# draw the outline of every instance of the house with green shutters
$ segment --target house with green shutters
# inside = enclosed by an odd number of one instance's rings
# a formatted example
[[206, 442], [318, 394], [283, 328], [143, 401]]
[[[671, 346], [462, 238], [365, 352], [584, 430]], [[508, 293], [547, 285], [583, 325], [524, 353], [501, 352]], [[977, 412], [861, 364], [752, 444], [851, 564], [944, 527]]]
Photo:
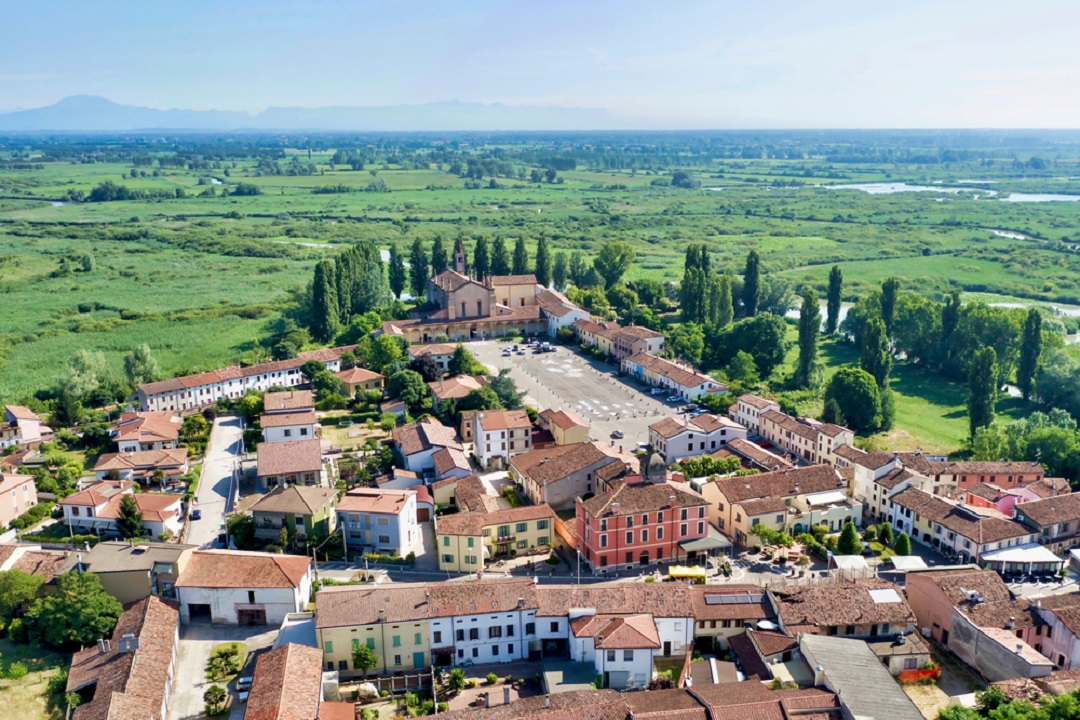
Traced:
[[274, 540], [280, 537], [283, 528], [297, 540], [303, 540], [314, 532], [327, 535], [332, 534], [337, 527], [337, 493], [336, 489], [299, 485], [293, 485], [286, 487], [276, 487], [260, 499], [249, 509], [254, 520], [256, 537], [265, 540]]

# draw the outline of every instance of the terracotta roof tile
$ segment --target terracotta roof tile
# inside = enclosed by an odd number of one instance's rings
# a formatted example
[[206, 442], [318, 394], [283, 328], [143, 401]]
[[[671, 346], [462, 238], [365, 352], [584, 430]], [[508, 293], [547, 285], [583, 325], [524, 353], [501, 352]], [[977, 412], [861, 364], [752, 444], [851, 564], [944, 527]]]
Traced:
[[626, 362], [632, 363], [666, 378], [678, 385], [687, 388], [695, 388], [706, 383], [720, 384], [718, 381], [693, 369], [648, 353], [639, 353], [629, 358]]
[[618, 502], [618, 514], [627, 515], [671, 508], [688, 508], [708, 505], [708, 501], [696, 493], [672, 483], [624, 483], [614, 490], [596, 496], [581, 503], [586, 513], [593, 517], [608, 517], [615, 514], [612, 504]]
[[321, 442], [315, 438], [307, 440], [297, 440], [259, 443], [257, 447], [257, 476], [262, 477], [285, 475], [297, 473], [320, 473], [322, 468], [322, 459]]
[[782, 653], [797, 648], [799, 644], [795, 638], [781, 631], [748, 630], [747, 634], [762, 655], [769, 656]]
[[1015, 506], [1018, 519], [1022, 516], [1035, 523], [1040, 527], [1048, 527], [1060, 523], [1071, 522], [1080, 519], [1080, 493], [1071, 493], [1019, 504]]
[[180, 587], [223, 588], [298, 588], [303, 578], [310, 570], [310, 559], [305, 556], [284, 555], [272, 553], [219, 550], [207, 550], [193, 552], [175, 584]]
[[409, 355], [413, 358], [417, 358], [429, 356], [452, 356], [456, 349], [456, 346], [448, 344], [437, 343], [439, 344], [433, 344], [414, 346], [410, 346], [409, 351]]
[[303, 425], [315, 425], [317, 421], [315, 411], [312, 409], [292, 412], [283, 412], [268, 414], [264, 414], [260, 416], [260, 425], [263, 429], [275, 427], [281, 427]]
[[286, 513], [298, 515], [306, 515], [313, 514], [321, 508], [333, 504], [337, 495], [336, 489], [322, 488], [310, 486], [292, 485], [287, 487], [277, 486], [248, 509], [253, 513], [259, 512], [274, 513]]
[[437, 522], [437, 535], [464, 535], [479, 536], [485, 527], [544, 519], [549, 519], [549, 526], [554, 532], [553, 521], [556, 516], [553, 510], [547, 505], [531, 505], [490, 512], [468, 512], [442, 516]]
[[721, 478], [714, 481], [717, 487], [730, 502], [769, 497], [791, 497], [797, 495], [844, 489], [846, 484], [834, 468], [828, 465], [812, 465], [742, 477]]
[[66, 560], [66, 555], [64, 551], [44, 550], [30, 550], [23, 553], [10, 568], [25, 572], [42, 578], [46, 583], [51, 582]]
[[524, 476], [541, 486], [555, 482], [597, 463], [603, 462], [605, 466], [610, 463], [622, 465], [620, 461], [604, 453], [594, 442], [583, 442], [533, 450], [513, 456], [510, 461], [511, 466]]
[[114, 441], [134, 441], [143, 443], [164, 442], [174, 442], [178, 439], [181, 426], [180, 418], [169, 411], [151, 412], [123, 413], [110, 429], [113, 436]]
[[158, 469], [165, 471], [182, 469], [187, 463], [188, 451], [186, 447], [157, 450], [146, 450], [127, 453], [110, 453], [101, 455], [95, 464], [94, 468], [95, 472], [100, 472], [112, 470], [131, 470], [145, 473]]
[[986, 461], [948, 461], [944, 462], [929, 462], [930, 470], [936, 475], [984, 475], [1007, 474], [1036, 474], [1041, 477], [1045, 472], [1043, 466], [1039, 462], [1011, 461], [996, 462]]
[[764, 589], [754, 585], [717, 587], [713, 586], [695, 586], [691, 587], [694, 604], [694, 616], [696, 620], [757, 620], [774, 618], [775, 614]]
[[[873, 579], [794, 589], [778, 589], [773, 592], [778, 598], [779, 613], [785, 627], [792, 625], [832, 626], [843, 625], [858, 625], [888, 623], [900, 627], [915, 622], [915, 617], [899, 588], [891, 583]], [[897, 600], [892, 602], [876, 602], [870, 591], [879, 589], [891, 589], [896, 592]]]
[[534, 274], [523, 274], [521, 275], [493, 275], [489, 277], [490, 281], [493, 286], [528, 285], [534, 285], [538, 283]]
[[294, 643], [287, 643], [260, 656], [256, 664], [243, 720], [315, 720], [319, 715], [319, 708], [322, 697], [322, 653], [319, 649]]
[[997, 572], [972, 567], [960, 569], [924, 571], [912, 574], [910, 578], [918, 578], [917, 583], [925, 579], [932, 583], [956, 606], [969, 602], [967, 598], [967, 592], [976, 592], [987, 602], [1012, 600], [1013, 595]]
[[759, 467], [771, 471], [788, 469], [793, 466], [786, 460], [750, 441], [740, 438], [734, 438], [728, 442], [727, 449], [735, 454], [747, 459]]
[[1017, 522], [998, 517], [985, 517], [978, 515], [966, 507], [958, 507], [935, 496], [912, 487], [895, 494], [890, 498], [893, 503], [913, 511], [980, 545], [1031, 534], [1032, 530]]
[[572, 631], [575, 637], [592, 637], [598, 650], [619, 649], [661, 648], [658, 633], [652, 616], [644, 614], [626, 616], [596, 615], [579, 617], [570, 622]]
[[529, 428], [533, 425], [525, 410], [502, 410], [500, 411], [488, 411], [478, 412], [475, 417], [479, 418], [481, 428], [487, 432], [500, 430]]
[[340, 500], [337, 507], [339, 512], [363, 512], [379, 514], [400, 515], [404, 510], [410, 497], [416, 494], [415, 490], [357, 488], [347, 492]]
[[367, 369], [359, 367], [342, 370], [334, 374], [336, 378], [344, 382], [350, 384], [357, 384], [382, 379], [382, 375]]
[[427, 417], [418, 422], [398, 427], [393, 430], [393, 438], [403, 454], [407, 456], [416, 454], [430, 449], [434, 447], [449, 447], [459, 450], [464, 449], [455, 430], [444, 425], [433, 417]]

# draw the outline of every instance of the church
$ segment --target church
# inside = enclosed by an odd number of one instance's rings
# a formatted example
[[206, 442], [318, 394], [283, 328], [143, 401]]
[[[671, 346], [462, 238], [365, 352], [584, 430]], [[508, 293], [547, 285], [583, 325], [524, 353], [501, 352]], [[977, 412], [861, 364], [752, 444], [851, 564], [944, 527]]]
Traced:
[[409, 319], [388, 321], [383, 324], [382, 334], [404, 337], [410, 344], [435, 342], [444, 338], [451, 342], [475, 340], [512, 335], [532, 336], [553, 333], [560, 327], [568, 326], [578, 319], [590, 317], [587, 312], [573, 305], [561, 294], [540, 285], [533, 274], [492, 276], [479, 280], [467, 274], [464, 250], [459, 240], [454, 252], [453, 269], [447, 269], [428, 280], [425, 305], [412, 311]]

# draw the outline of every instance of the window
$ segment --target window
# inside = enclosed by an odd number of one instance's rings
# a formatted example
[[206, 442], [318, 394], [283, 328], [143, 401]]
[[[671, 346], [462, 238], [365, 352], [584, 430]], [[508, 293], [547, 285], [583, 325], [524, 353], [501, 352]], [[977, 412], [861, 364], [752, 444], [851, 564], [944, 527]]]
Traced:
[[518, 542], [517, 540], [517, 548], [519, 549], [523, 549], [527, 548], [527, 541], [523, 540], [519, 540]]
[[448, 564], [454, 564], [454, 556], [449, 554], [443, 554], [442, 559], [443, 563]]
[[474, 547], [474, 542], [475, 538], [471, 537], [467, 537], [467, 547], [471, 548]]
[[641, 542], [647, 543], [649, 539], [649, 534], [648, 529], [641, 529]]
[[469, 565], [473, 565], [477, 564], [477, 556], [467, 555], [465, 558], [465, 564]]
[[489, 639], [494, 638], [498, 638], [502, 636], [502, 627], [498, 626], [491, 626], [488, 630]]
[[548, 536], [540, 536], [538, 539], [538, 546], [545, 546], [549, 545], [549, 540]]
[[348, 670], [348, 661], [346, 660], [339, 660], [338, 665], [338, 669], [341, 670]]
[[[433, 631], [433, 642], [437, 644], [442, 642], [442, 631]], [[417, 637], [417, 644], [420, 644], [419, 634]]]
[[402, 662], [401, 661], [401, 655], [394, 655], [394, 665], [397, 666], [401, 666]]
[[516, 533], [523, 533], [527, 532], [527, 523], [516, 523]]
[[913, 670], [917, 669], [917, 658], [904, 658], [904, 670]]
[[378, 540], [379, 544], [385, 545], [389, 545], [391, 541], [389, 535], [379, 535]]
[[457, 629], [456, 632], [456, 641], [460, 642], [464, 641], [464, 630], [462, 629]]
[[688, 510], [684, 508], [684, 509], [681, 510], [681, 519], [683, 520], [687, 520], [688, 518]]
[[327, 654], [333, 654], [333, 641], [324, 641], [324, 652]]
[[386, 516], [377, 517], [376, 523], [380, 526], [389, 526], [389, 520]]
[[514, 645], [515, 644], [511, 643], [507, 645], [507, 653], [512, 655], [514, 652]]
[[248, 591], [248, 603], [250, 604], [254, 604], [255, 602], [255, 591]]
[[889, 635], [890, 627], [889, 623], [882, 623], [880, 630], [880, 635]]
[[634, 658], [634, 650], [624, 650], [623, 657], [624, 662], [632, 662]]
[[751, 521], [751, 527], [756, 527], [759, 523], [760, 525], [760, 519], [758, 518], [753, 518]]
[[474, 627], [475, 628], [470, 628], [469, 633], [469, 640], [479, 640], [479, 629]]
[[401, 637], [398, 635], [392, 635], [392, 647], [401, 647]]
[[546, 530], [548, 527], [548, 523], [549, 521], [545, 519], [537, 520], [536, 526], [537, 530]]
[[656, 539], [658, 540], [662, 540], [663, 538], [663, 527], [659, 525], [656, 529]]
[[616, 654], [615, 650], [608, 650], [607, 653], [607, 661], [610, 662], [614, 662], [616, 658]]
[[506, 633], [505, 633], [507, 637], [513, 637], [514, 635], [514, 627], [512, 624], [508, 624], [507, 626], [506, 624]]
[[844, 634], [847, 635], [854, 635], [855, 633], [855, 626], [853, 625], [846, 625]]
[[535, 635], [535, 623], [530, 622], [525, 624], [524, 631], [526, 635]]
[[625, 520], [625, 527], [629, 529], [634, 527], [633, 520], [632, 516], [627, 516]]
[[605, 549], [608, 545], [608, 539], [607, 535], [601, 535], [600, 538], [600, 547]]
[[697, 525], [697, 534], [700, 535], [704, 535], [705, 531], [704, 526], [704, 522], [699, 521]]
[[663, 523], [664, 519], [663, 512], [661, 511], [657, 513], [657, 522], [659, 523]]
[[776, 524], [781, 525], [784, 523], [784, 516], [782, 515], [777, 515], [775, 521]]
[[625, 541], [627, 545], [633, 544], [633, 532], [628, 530], [625, 534]]
[[418, 645], [422, 644], [422, 638], [421, 633], [415, 633], [414, 636], [414, 644]]
[[366, 645], [369, 649], [374, 650], [375, 648], [375, 642], [374, 638], [367, 638], [366, 643]]
[[559, 623], [556, 621], [552, 621], [550, 624], [550, 631], [556, 634], [559, 630]]
[[303, 436], [307, 436], [308, 434], [308, 428], [301, 428], [300, 431], [300, 435]]
[[472, 649], [472, 653], [471, 653], [473, 658], [477, 658], [479, 654], [478, 649], [479, 648], [473, 647]]
[[680, 527], [680, 536], [684, 538], [687, 534], [687, 525], [685, 524], [681, 524]]
[[292, 435], [292, 430], [290, 429], [284, 429], [283, 433], [285, 437], [291, 437]]
[[450, 545], [450, 540], [449, 536], [444, 536], [443, 539], [443, 546], [445, 547], [449, 547]]
[[492, 655], [494, 656], [498, 656], [499, 654], [499, 644], [498, 646], [497, 644], [492, 646]]

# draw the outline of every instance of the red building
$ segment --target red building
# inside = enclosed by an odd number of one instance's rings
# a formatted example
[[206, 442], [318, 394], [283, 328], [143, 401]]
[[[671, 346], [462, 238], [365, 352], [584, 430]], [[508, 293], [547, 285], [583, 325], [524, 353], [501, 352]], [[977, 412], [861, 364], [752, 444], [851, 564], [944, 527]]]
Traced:
[[658, 562], [671, 562], [694, 557], [695, 553], [684, 551], [683, 546], [708, 535], [707, 500], [682, 486], [671, 483], [638, 482], [633, 484], [625, 483], [613, 490], [586, 500], [576, 500], [576, 528], [583, 560], [596, 571], [606, 568], [626, 569]]

